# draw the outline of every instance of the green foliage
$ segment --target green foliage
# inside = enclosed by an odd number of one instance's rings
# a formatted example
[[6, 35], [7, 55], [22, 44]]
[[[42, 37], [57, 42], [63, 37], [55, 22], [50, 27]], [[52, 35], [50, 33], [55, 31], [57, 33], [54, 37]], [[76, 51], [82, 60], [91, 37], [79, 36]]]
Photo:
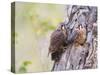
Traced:
[[24, 66], [28, 66], [29, 64], [33, 64], [29, 61], [24, 61], [23, 64]]
[[[17, 53], [16, 54], [17, 60], [15, 61], [19, 63], [17, 64], [20, 64], [20, 62], [23, 62], [21, 65], [15, 65], [18, 67], [16, 67], [17, 69], [16, 70], [20, 73], [26, 72], [29, 71], [28, 68], [31, 68], [32, 70], [36, 72], [39, 71], [46, 71], [51, 69], [48, 66], [52, 67], [49, 65], [53, 63], [50, 62], [52, 61], [45, 57], [46, 56], [47, 56], [46, 52], [48, 44], [49, 44], [48, 39], [50, 34], [48, 34], [52, 32], [51, 31], [55, 30], [57, 26], [60, 22], [62, 22], [64, 14], [63, 15], [64, 11], [63, 8], [66, 6], [62, 5], [46, 4], [30, 3], [16, 3], [16, 7], [15, 22], [15, 33], [13, 33], [14, 39], [15, 37], [17, 38], [13, 41], [17, 41], [15, 42], [17, 43], [15, 48], [16, 48]], [[32, 62], [28, 61], [24, 61], [24, 63], [23, 60], [28, 60], [29, 57], [31, 61]], [[31, 62], [33, 63], [30, 67], [29, 64], [31, 64]], [[23, 56], [21, 59], [20, 56]], [[28, 55], [28, 59], [27, 57]], [[41, 64], [40, 62], [41, 60]], [[44, 46], [46, 47], [43, 47]]]
[[19, 70], [20, 73], [24, 73], [27, 72], [27, 68], [29, 64], [33, 64], [32, 63], [31, 61], [24, 61], [21, 66]]
[[24, 23], [28, 25], [28, 26], [32, 26], [33, 30], [33, 33], [40, 36], [42, 35], [46, 35], [48, 31], [54, 30], [58, 24], [58, 23], [62, 21], [63, 17], [62, 12], [64, 11], [60, 11], [63, 9], [60, 7], [65, 7], [63, 5], [59, 5], [58, 7], [58, 5], [50, 4], [37, 4], [33, 3], [35, 4], [19, 4], [18, 7], [19, 5], [18, 10], [16, 17], [17, 23], [21, 23], [22, 24], [23, 23], [24, 25]]

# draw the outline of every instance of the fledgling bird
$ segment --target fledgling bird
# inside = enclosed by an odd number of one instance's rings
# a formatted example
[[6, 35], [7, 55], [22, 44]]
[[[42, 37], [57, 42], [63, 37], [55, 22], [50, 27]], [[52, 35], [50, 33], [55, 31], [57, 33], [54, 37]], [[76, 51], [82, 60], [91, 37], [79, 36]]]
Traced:
[[51, 35], [50, 40], [49, 53], [51, 53], [51, 59], [54, 60], [58, 61], [63, 51], [63, 48], [66, 44], [65, 39], [66, 41], [67, 35], [67, 31], [65, 27], [65, 24], [64, 23], [60, 23], [58, 27]]
[[76, 38], [74, 42], [78, 45], [83, 45], [85, 43], [86, 37], [86, 31], [85, 27], [82, 27], [82, 25], [78, 25], [80, 26], [76, 28], [77, 33], [78, 33]]

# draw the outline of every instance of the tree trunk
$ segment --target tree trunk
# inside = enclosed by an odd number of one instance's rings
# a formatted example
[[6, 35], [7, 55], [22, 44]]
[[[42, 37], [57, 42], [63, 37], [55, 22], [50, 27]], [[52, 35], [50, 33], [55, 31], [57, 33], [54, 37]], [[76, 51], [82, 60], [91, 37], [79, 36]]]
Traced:
[[[69, 70], [86, 69], [87, 69], [97, 68], [97, 7], [87, 6], [80, 6], [72, 5], [74, 6], [69, 5], [68, 7], [67, 5], [66, 12], [67, 15], [65, 21], [66, 28], [68, 31], [68, 38], [66, 40], [67, 46], [63, 49], [65, 49], [59, 61], [54, 61], [54, 65], [53, 66], [52, 71], [56, 71]], [[83, 45], [75, 46], [74, 42], [72, 41], [76, 40], [74, 38], [76, 35], [75, 30], [74, 32], [75, 28], [76, 26], [77, 28], [77, 24], [78, 25], [80, 24], [86, 28], [86, 40], [84, 44]]]

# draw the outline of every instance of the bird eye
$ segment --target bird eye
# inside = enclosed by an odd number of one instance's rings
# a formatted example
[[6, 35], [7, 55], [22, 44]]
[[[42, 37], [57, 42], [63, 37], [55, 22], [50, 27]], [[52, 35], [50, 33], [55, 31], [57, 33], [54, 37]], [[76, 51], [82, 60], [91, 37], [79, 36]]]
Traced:
[[62, 30], [64, 30], [64, 26], [62, 26]]

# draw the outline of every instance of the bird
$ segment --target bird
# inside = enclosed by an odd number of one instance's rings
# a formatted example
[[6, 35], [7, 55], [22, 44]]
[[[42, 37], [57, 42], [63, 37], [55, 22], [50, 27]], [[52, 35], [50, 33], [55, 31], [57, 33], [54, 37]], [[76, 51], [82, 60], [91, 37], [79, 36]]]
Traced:
[[65, 39], [66, 41], [67, 35], [67, 31], [65, 27], [65, 24], [63, 22], [59, 24], [57, 29], [55, 30], [54, 31], [51, 35], [50, 38], [49, 53], [51, 53], [51, 59], [57, 61], [59, 60], [61, 55], [63, 51], [63, 48], [66, 44]]
[[86, 28], [81, 25], [79, 25], [75, 30], [77, 33], [77, 35], [74, 41], [74, 43], [76, 43], [77, 47], [79, 45], [83, 45], [85, 43], [86, 39]]

